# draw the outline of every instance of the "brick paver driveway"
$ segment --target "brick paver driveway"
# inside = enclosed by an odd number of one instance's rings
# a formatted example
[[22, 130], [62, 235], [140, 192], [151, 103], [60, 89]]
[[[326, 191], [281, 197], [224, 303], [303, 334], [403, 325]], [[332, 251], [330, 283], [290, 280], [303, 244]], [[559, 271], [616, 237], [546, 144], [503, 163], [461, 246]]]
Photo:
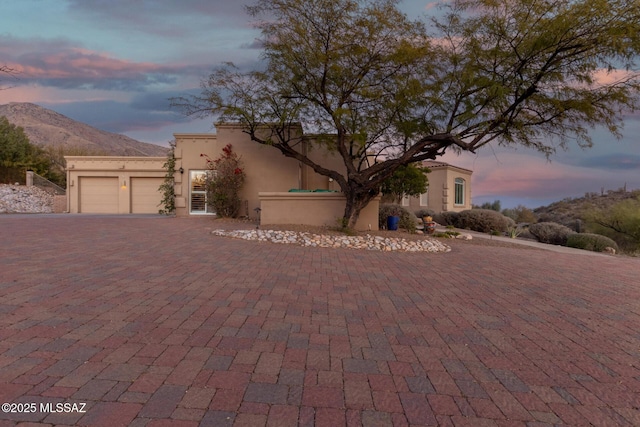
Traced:
[[212, 236], [206, 231], [215, 225], [208, 219], [67, 216], [0, 216], [0, 402], [8, 402], [10, 413], [0, 412], [0, 426], [34, 423], [91, 426], [337, 426], [436, 425], [451, 426], [640, 425], [640, 260], [620, 257], [596, 257], [553, 253], [538, 249], [477, 246], [470, 242], [456, 242], [450, 254], [387, 253], [310, 248], [244, 241]]

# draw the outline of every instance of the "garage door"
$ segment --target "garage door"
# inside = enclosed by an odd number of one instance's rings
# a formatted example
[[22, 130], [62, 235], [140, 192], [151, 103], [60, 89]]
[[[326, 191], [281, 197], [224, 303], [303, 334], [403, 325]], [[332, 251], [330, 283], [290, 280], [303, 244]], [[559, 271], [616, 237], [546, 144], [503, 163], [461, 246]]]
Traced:
[[160, 185], [163, 183], [163, 178], [137, 178], [131, 178], [131, 213], [157, 213], [161, 207], [159, 206], [162, 199], [162, 195], [159, 190]]
[[80, 195], [79, 212], [84, 213], [118, 213], [118, 178], [114, 177], [79, 177], [80, 191]]

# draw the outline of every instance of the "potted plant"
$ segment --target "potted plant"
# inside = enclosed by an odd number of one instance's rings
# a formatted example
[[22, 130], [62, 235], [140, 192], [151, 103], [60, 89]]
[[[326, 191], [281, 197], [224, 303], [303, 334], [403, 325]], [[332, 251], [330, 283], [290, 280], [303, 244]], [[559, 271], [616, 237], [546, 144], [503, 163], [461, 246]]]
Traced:
[[400, 215], [402, 215], [402, 207], [395, 205], [389, 205], [387, 215], [387, 230], [396, 231], [398, 230], [398, 225], [400, 222]]
[[433, 220], [431, 216], [425, 216], [421, 219], [423, 219], [424, 228], [424, 232], [427, 234], [434, 234], [436, 228], [436, 224]]

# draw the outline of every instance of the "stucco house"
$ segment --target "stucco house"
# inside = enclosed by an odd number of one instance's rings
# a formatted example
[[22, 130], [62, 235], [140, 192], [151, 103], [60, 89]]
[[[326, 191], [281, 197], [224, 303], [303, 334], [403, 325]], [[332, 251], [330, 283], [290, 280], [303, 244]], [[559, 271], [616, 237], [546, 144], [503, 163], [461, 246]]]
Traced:
[[[309, 167], [294, 159], [283, 156], [278, 150], [252, 142], [238, 124], [217, 124], [217, 134], [175, 134], [175, 172], [176, 216], [214, 215], [207, 203], [204, 180], [207, 170], [205, 154], [214, 159], [220, 155], [224, 146], [230, 144], [242, 160], [246, 175], [245, 184], [240, 195], [242, 202], [240, 215], [249, 218], [260, 218], [262, 224], [304, 223], [314, 225], [335, 225], [343, 213], [345, 201], [336, 183], [327, 177], [318, 174]], [[158, 213], [162, 196], [158, 190], [164, 179], [166, 157], [155, 157], [67, 156], [67, 211], [71, 213], [108, 213], [113, 214]], [[431, 167], [429, 194], [424, 197], [406, 201], [410, 207], [419, 206], [426, 200], [429, 208], [437, 211], [470, 208], [470, 171], [439, 163]], [[323, 166], [338, 170], [343, 167], [342, 159], [314, 144], [314, 136], [303, 136], [302, 127], [291, 130], [300, 134], [299, 150]], [[379, 197], [362, 211], [356, 229], [377, 229]], [[460, 194], [456, 185], [458, 177], [466, 182]], [[457, 204], [458, 196], [463, 197], [463, 204]]]
[[427, 192], [417, 197], [404, 197], [401, 202], [402, 205], [408, 208], [412, 213], [422, 209], [428, 209], [438, 213], [448, 211], [458, 212], [472, 208], [471, 187], [471, 177], [473, 172], [467, 169], [451, 165], [445, 162], [429, 161], [423, 161], [422, 166], [429, 168]]

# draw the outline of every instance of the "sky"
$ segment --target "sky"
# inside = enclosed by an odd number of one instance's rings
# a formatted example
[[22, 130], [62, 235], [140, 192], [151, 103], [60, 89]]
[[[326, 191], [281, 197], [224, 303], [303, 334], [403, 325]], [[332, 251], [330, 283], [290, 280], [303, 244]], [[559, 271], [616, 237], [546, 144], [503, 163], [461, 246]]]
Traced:
[[[174, 133], [216, 132], [210, 120], [188, 118], [170, 107], [169, 98], [199, 93], [200, 82], [217, 66], [229, 61], [246, 70], [259, 67], [260, 51], [256, 39], [260, 36], [243, 8], [250, 0], [3, 0], [0, 4], [0, 64], [20, 70], [15, 76], [0, 75], [0, 105], [12, 102], [31, 102], [103, 130], [124, 134], [137, 140], [167, 146]], [[474, 171], [471, 186], [474, 205], [500, 200], [503, 208], [521, 205], [533, 208], [569, 197], [581, 197], [586, 193], [620, 189], [640, 189], [640, 113], [625, 118], [622, 140], [618, 140], [599, 127], [591, 131], [594, 146], [586, 151], [572, 145], [568, 151], [560, 151], [548, 159], [532, 150], [487, 146], [476, 153], [446, 154], [441, 160]], [[411, 17], [426, 16], [434, 11], [433, 3], [425, 0], [404, 0], [399, 7]]]

